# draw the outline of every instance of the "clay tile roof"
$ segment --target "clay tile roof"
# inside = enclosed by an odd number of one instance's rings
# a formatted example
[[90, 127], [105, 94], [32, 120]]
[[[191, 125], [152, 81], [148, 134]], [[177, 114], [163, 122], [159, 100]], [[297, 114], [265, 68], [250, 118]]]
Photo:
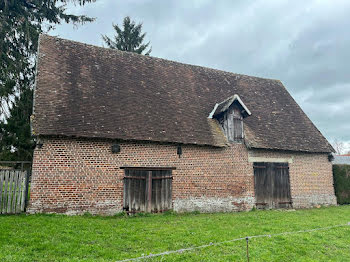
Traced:
[[34, 102], [34, 114], [32, 118], [33, 134], [38, 135], [56, 135], [80, 137], [92, 137], [129, 140], [155, 141], [216, 146], [226, 146], [227, 141], [217, 121], [208, 117], [215, 105], [237, 93], [252, 114], [244, 119], [246, 135], [246, 143], [248, 147], [313, 152], [329, 152], [334, 151], [331, 146], [296, 103], [280, 81], [242, 75], [125, 52], [88, 45], [41, 34], [39, 44], [39, 53]]

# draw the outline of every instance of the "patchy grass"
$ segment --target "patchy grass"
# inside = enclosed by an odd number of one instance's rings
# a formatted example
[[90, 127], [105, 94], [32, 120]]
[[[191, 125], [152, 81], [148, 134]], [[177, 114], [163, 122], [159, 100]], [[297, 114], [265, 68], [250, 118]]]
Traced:
[[[350, 222], [350, 206], [337, 207], [292, 211], [257, 211], [237, 213], [201, 214], [175, 214], [171, 213], [156, 215], [147, 215], [132, 217], [126, 217], [122, 215], [113, 217], [48, 215], [24, 215], [0, 216], [0, 261], [113, 261], [184, 248], [234, 239], [240, 237], [326, 227]], [[251, 261], [350, 261], [350, 226], [345, 226], [328, 230], [252, 239], [248, 242]], [[147, 260], [148, 261], [246, 261], [246, 241], [241, 241], [229, 243], [177, 254], [172, 254]]]

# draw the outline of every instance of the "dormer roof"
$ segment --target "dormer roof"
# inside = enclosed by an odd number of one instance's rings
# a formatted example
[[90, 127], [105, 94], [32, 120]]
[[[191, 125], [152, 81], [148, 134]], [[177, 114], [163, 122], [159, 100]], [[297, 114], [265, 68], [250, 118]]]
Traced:
[[235, 94], [234, 95], [229, 97], [223, 101], [215, 104], [214, 108], [213, 109], [209, 115], [209, 118], [212, 118], [219, 115], [224, 112], [228, 110], [232, 104], [237, 103], [241, 109], [241, 113], [244, 118], [251, 115], [251, 112], [243, 102], [239, 96], [240, 95]]

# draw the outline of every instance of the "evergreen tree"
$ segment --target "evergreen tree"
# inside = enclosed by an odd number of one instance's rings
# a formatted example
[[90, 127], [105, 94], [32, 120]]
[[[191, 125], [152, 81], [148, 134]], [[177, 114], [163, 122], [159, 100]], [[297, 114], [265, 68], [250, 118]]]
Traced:
[[[141, 54], [147, 49], [150, 43], [143, 44], [143, 41], [147, 33], [142, 33], [142, 23], [137, 24], [133, 21], [131, 21], [129, 15], [123, 19], [123, 29], [118, 26], [113, 24], [116, 34], [114, 37], [114, 41], [107, 36], [102, 34], [103, 39], [109, 48], [116, 49], [123, 51], [133, 52]], [[150, 48], [144, 55], [150, 55], [152, 49]]]
[[32, 103], [36, 55], [39, 34], [50, 30], [63, 21], [67, 23], [82, 23], [94, 21], [93, 19], [82, 15], [74, 15], [67, 13], [66, 8], [67, 4], [71, 3], [81, 5], [96, 1], [94, 0], [0, 0], [0, 100], [1, 104], [0, 109], [0, 160], [31, 160], [34, 141], [30, 133], [30, 116], [32, 112]]
[[12, 160], [10, 161], [20, 160], [31, 161], [32, 157], [32, 154], [35, 143], [31, 135], [30, 124], [28, 120], [32, 112], [32, 102], [33, 94], [32, 90], [28, 88], [24, 90], [20, 96], [16, 96], [13, 105], [9, 111], [10, 115], [6, 122], [0, 122], [0, 128], [2, 135], [0, 159], [5, 160]]

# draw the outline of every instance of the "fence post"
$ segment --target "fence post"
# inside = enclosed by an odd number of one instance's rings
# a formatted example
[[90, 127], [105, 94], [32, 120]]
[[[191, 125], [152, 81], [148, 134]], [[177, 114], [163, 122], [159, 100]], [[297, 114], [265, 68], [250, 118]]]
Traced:
[[0, 171], [0, 214], [2, 214], [2, 210], [3, 202], [4, 201], [3, 198], [3, 192], [5, 180], [5, 173], [6, 175], [5, 171], [1, 170]]
[[249, 262], [249, 239], [250, 238], [246, 237], [246, 249], [247, 261]]
[[31, 170], [29, 172], [29, 170], [25, 172], [26, 181], [25, 186], [25, 200], [24, 211], [25, 213], [28, 205], [29, 197], [29, 195], [28, 197], [29, 193], [29, 181]]

